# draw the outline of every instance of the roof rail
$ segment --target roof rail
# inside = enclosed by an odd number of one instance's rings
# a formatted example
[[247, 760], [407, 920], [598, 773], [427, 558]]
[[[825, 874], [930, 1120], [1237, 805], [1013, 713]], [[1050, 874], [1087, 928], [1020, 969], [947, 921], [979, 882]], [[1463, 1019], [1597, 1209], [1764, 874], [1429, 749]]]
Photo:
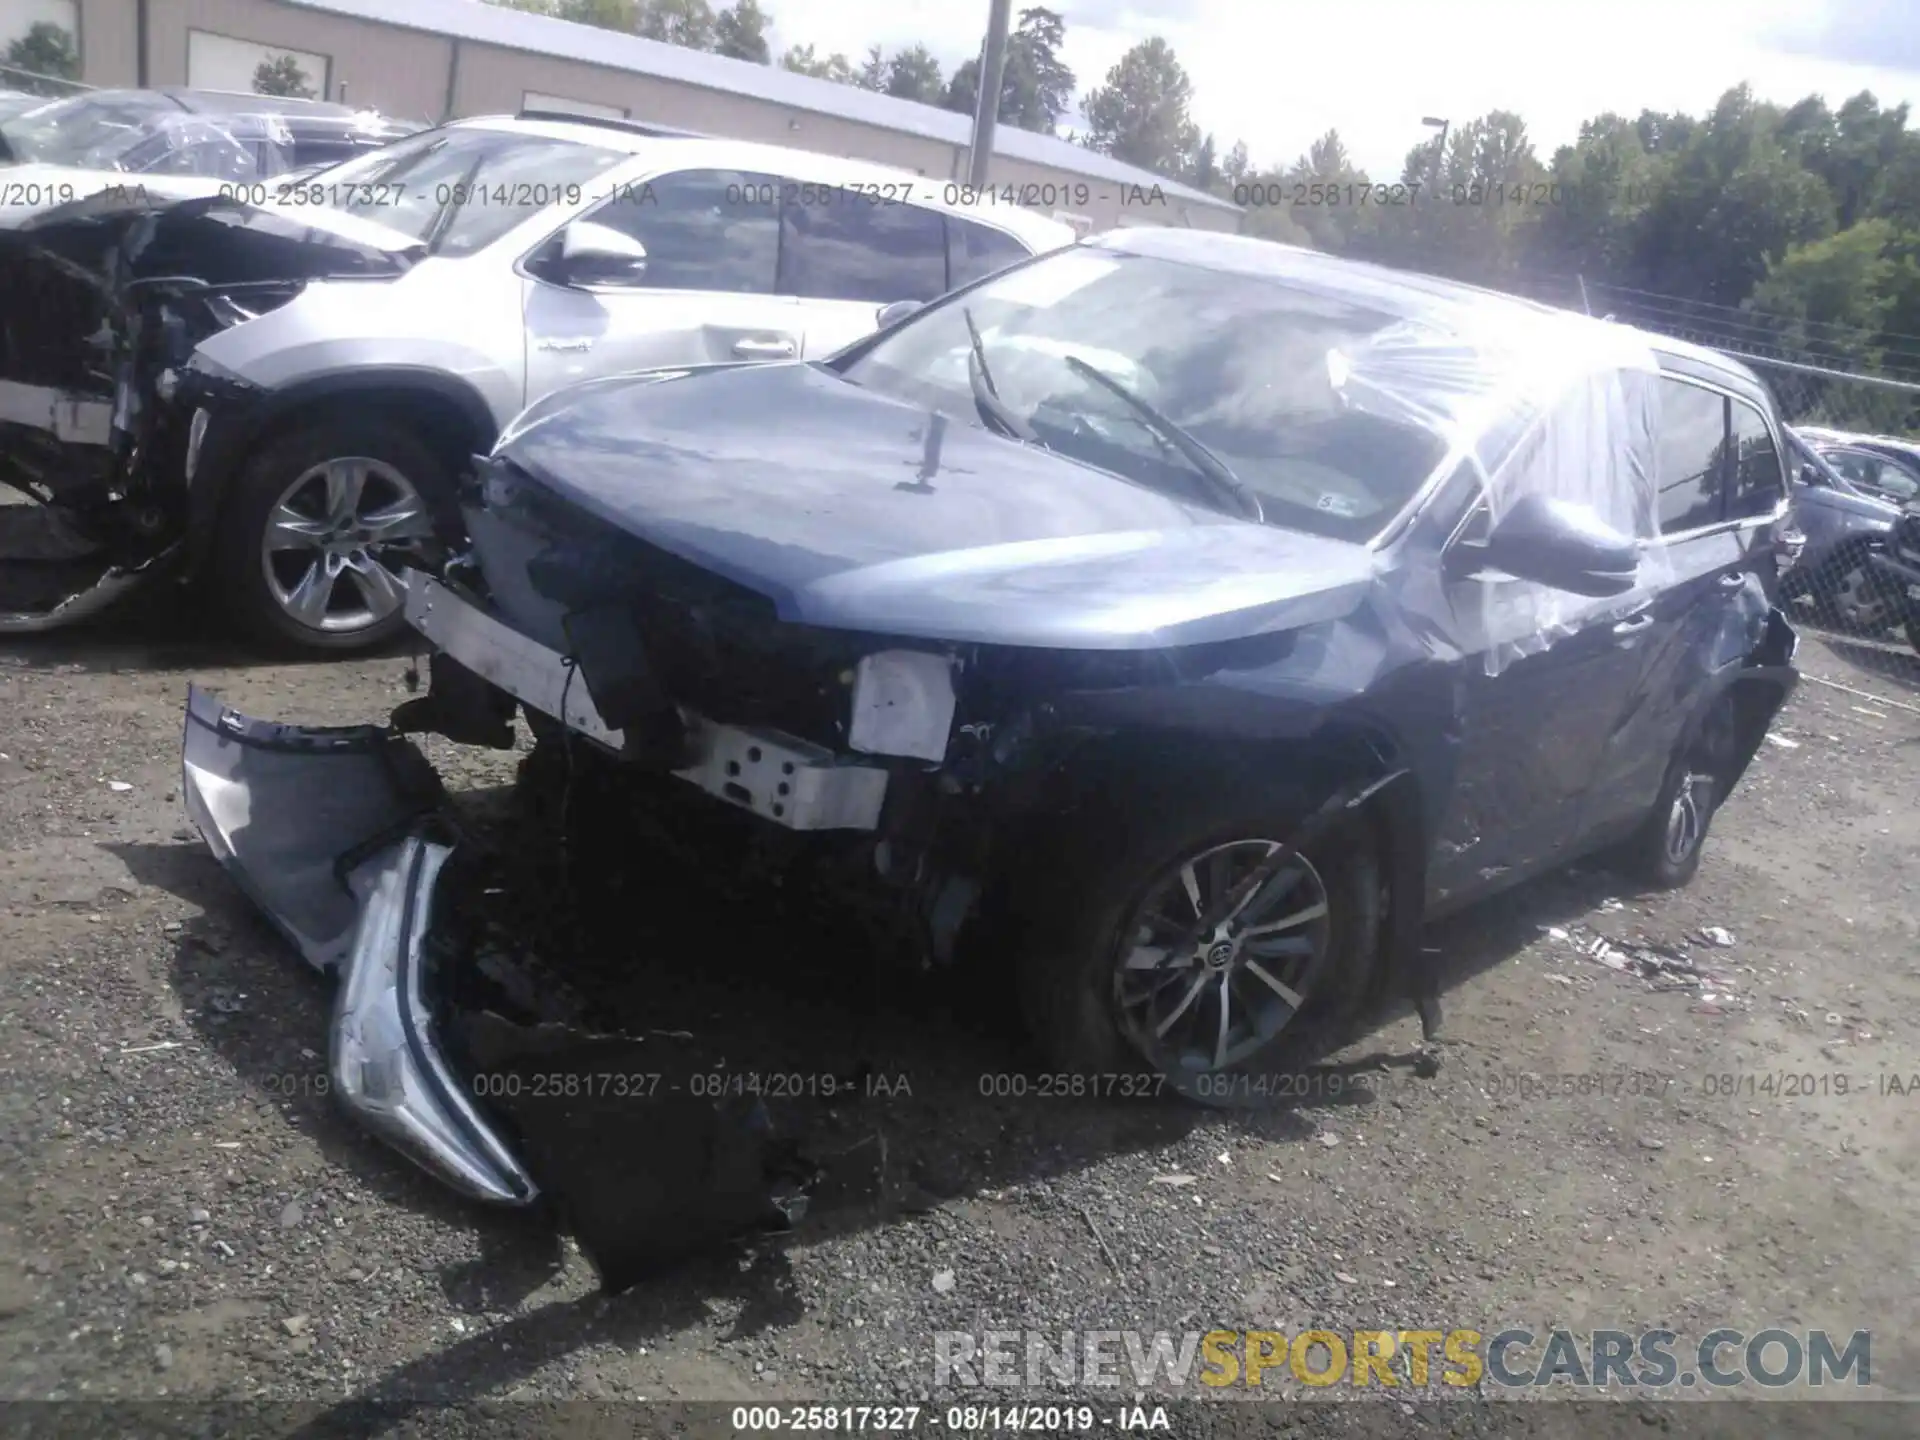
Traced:
[[567, 111], [533, 108], [517, 111], [515, 118], [520, 120], [584, 124], [619, 130], [634, 134], [667, 138], [712, 138], [700, 132], [648, 122]]

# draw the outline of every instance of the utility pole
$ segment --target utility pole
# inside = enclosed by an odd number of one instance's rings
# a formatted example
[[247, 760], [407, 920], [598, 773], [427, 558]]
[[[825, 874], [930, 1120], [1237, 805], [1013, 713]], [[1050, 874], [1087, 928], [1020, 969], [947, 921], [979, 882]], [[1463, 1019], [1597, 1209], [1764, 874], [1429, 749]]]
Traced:
[[967, 185], [976, 189], [983, 187], [987, 181], [1004, 71], [1012, 0], [990, 0], [990, 17], [979, 69], [979, 87], [968, 162]]
[[1423, 117], [1422, 123], [1431, 128], [1437, 128], [1438, 133], [1435, 141], [1430, 183], [1436, 194], [1439, 185], [1446, 141], [1450, 127], [1450, 118]]

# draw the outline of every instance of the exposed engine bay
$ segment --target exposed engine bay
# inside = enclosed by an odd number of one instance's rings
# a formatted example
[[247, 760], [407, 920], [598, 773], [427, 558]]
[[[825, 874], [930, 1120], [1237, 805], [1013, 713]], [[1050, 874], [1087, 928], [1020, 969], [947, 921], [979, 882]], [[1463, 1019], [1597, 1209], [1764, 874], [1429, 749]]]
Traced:
[[224, 411], [250, 401], [248, 386], [195, 352], [207, 337], [292, 301], [310, 278], [391, 275], [411, 263], [404, 257], [227, 197], [167, 198], [136, 184], [109, 189], [0, 229], [0, 482], [26, 503], [0, 504], [0, 633], [53, 629], [96, 613], [162, 573], [185, 574], [205, 551], [219, 497], [216, 486], [193, 486], [210, 431]]

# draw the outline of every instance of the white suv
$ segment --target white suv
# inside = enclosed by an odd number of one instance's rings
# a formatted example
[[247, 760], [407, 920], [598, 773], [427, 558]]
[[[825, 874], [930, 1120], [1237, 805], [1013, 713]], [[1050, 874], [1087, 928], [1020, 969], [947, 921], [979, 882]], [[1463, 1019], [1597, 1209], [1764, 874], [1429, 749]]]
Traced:
[[[457, 524], [456, 476], [524, 408], [566, 384], [633, 369], [820, 358], [873, 331], [889, 306], [922, 301], [1075, 238], [1069, 227], [1012, 206], [953, 204], [958, 186], [848, 159], [585, 119], [522, 116], [465, 120], [416, 135], [298, 182], [224, 186], [225, 197], [162, 208], [163, 229], [130, 225], [121, 268], [143, 287], [120, 296], [156, 322], [121, 344], [118, 387], [94, 393], [95, 434], [66, 414], [67, 439], [105, 440], [129, 471], [104, 488], [73, 483], [61, 534], [103, 537], [96, 588], [155, 571], [210, 572], [226, 604], [256, 632], [309, 648], [348, 651], [380, 642], [403, 626], [395, 551]], [[86, 503], [123, 503], [131, 493], [161, 519], [144, 527], [105, 523]], [[58, 508], [64, 485], [39, 452], [37, 497]], [[18, 236], [58, 252], [58, 211]], [[99, 607], [67, 593], [37, 607], [62, 614]], [[0, 434], [0, 480], [18, 459]]]

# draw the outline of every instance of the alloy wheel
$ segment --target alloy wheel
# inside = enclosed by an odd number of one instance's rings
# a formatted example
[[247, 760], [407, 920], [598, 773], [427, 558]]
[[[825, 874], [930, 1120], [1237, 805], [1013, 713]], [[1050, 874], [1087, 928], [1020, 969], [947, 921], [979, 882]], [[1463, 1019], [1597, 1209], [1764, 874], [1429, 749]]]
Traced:
[[367, 457], [335, 457], [305, 471], [287, 486], [269, 513], [261, 544], [261, 561], [270, 594], [286, 615], [305, 627], [330, 633], [350, 633], [373, 628], [393, 615], [404, 604], [404, 585], [392, 552], [398, 546], [433, 535], [432, 519], [418, 491], [399, 471], [387, 463]]
[[1717, 782], [1713, 774], [1691, 773], [1681, 782], [1668, 816], [1665, 835], [1665, 852], [1668, 863], [1681, 865], [1703, 843]]
[[1833, 603], [1835, 611], [1845, 624], [1855, 628], [1865, 630], [1881, 627], [1890, 619], [1892, 600], [1878, 590], [1865, 564], [1853, 566], [1842, 576], [1835, 590]]
[[1212, 1073], [1240, 1063], [1268, 1045], [1308, 1003], [1329, 953], [1332, 936], [1328, 890], [1308, 858], [1293, 852], [1265, 882], [1254, 886], [1221, 921], [1200, 933], [1200, 921], [1254, 880], [1283, 847], [1270, 839], [1245, 839], [1214, 846], [1168, 869], [1149, 887], [1126, 930], [1114, 968], [1113, 997], [1123, 1032], [1145, 1059], [1170, 1076]]

